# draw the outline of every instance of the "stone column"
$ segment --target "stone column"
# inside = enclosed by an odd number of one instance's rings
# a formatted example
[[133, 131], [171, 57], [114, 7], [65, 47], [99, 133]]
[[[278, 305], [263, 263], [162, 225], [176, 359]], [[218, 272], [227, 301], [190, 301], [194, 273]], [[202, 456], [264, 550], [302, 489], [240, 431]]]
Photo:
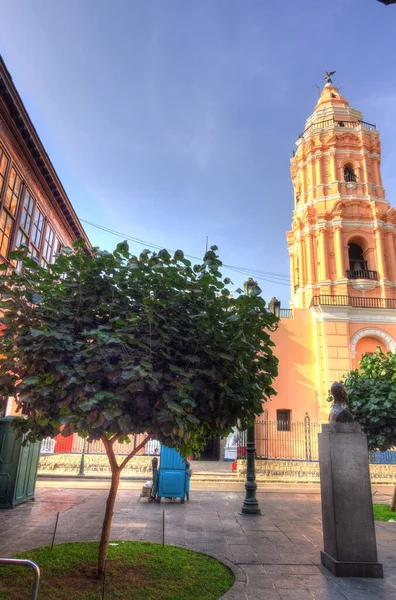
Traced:
[[319, 238], [319, 260], [320, 266], [319, 271], [320, 275], [319, 278], [322, 282], [328, 280], [328, 272], [327, 261], [328, 263], [326, 236], [326, 228], [322, 227], [318, 232]]
[[336, 263], [336, 274], [337, 280], [344, 279], [346, 275], [344, 264], [344, 247], [343, 240], [342, 227], [337, 225], [334, 229], [334, 247]]
[[315, 169], [316, 171], [316, 185], [318, 185], [323, 184], [322, 171], [322, 156], [318, 156], [320, 157], [316, 157]]
[[338, 177], [336, 163], [336, 156], [334, 151], [332, 154], [331, 152], [331, 182], [336, 182], [338, 181]]
[[314, 261], [313, 242], [312, 233], [308, 232], [305, 238], [306, 249], [307, 253], [307, 284], [311, 284], [315, 283], [315, 266]]
[[378, 227], [374, 231], [375, 235], [376, 247], [376, 255], [379, 274], [379, 279], [387, 279], [387, 275], [386, 270], [384, 258], [384, 247], [382, 237], [382, 229]]
[[333, 422], [322, 426], [322, 431], [319, 435], [320, 479], [322, 507], [324, 550], [321, 554], [321, 563], [337, 577], [383, 577], [382, 565], [378, 563], [370, 480], [367, 439], [357, 423]]
[[298, 245], [299, 265], [298, 263], [299, 269], [299, 281], [300, 287], [304, 287], [306, 284], [306, 274], [305, 255], [304, 240], [302, 232], [300, 230], [300, 235], [298, 239]]
[[392, 282], [396, 282], [396, 259], [393, 230], [386, 230], [386, 241], [388, 261], [387, 269], [388, 271], [388, 277]]

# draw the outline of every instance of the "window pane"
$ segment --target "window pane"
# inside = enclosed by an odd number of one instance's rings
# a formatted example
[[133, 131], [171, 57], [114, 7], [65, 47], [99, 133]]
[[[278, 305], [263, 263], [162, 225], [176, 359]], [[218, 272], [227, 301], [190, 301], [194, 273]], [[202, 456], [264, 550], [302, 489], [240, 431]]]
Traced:
[[29, 234], [31, 225], [32, 217], [33, 213], [34, 201], [32, 197], [28, 191], [27, 191], [25, 195], [24, 204], [21, 219], [21, 227], [25, 230], [26, 234]]
[[[24, 246], [28, 246], [28, 238], [21, 229], [18, 229], [18, 233], [17, 234], [15, 247], [18, 248], [23, 245]], [[16, 270], [19, 272], [23, 271], [22, 270], [22, 264], [19, 260], [16, 264]]]
[[56, 259], [58, 255], [62, 253], [62, 243], [59, 238], [56, 237], [54, 252], [52, 257], [52, 261], [53, 263]]
[[39, 249], [41, 240], [44, 221], [44, 216], [39, 209], [36, 209], [35, 217], [34, 219], [31, 240], [32, 242], [37, 249]]
[[17, 234], [16, 243], [16, 248], [18, 248], [23, 245], [26, 246], [28, 246], [28, 239], [27, 237], [21, 229], [19, 229]]
[[44, 247], [43, 252], [43, 256], [44, 260], [48, 263], [51, 262], [52, 255], [52, 251], [54, 239], [54, 232], [49, 225], [48, 225], [46, 229]]
[[289, 410], [277, 410], [277, 427], [278, 431], [290, 431], [291, 411]]
[[0, 195], [3, 188], [4, 180], [7, 167], [8, 163], [8, 160], [1, 147], [0, 148]]
[[13, 221], [9, 214], [3, 209], [0, 216], [0, 254], [5, 258], [7, 258], [8, 251]]
[[8, 183], [7, 191], [5, 200], [4, 205], [14, 217], [17, 209], [18, 202], [21, 186], [21, 180], [13, 167], [11, 171]]

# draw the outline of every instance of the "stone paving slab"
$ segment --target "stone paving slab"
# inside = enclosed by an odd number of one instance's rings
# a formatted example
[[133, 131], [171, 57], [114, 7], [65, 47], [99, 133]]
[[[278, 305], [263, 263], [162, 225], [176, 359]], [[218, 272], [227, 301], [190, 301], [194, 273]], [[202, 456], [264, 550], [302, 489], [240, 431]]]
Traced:
[[[264, 516], [248, 517], [239, 514], [244, 494], [236, 492], [194, 492], [188, 504], [164, 501], [160, 504], [149, 504], [144, 500], [138, 502], [139, 492], [135, 490], [120, 490], [112, 530], [112, 539], [139, 540], [162, 542], [162, 517], [165, 510], [165, 542], [208, 553], [217, 557], [233, 568], [236, 578], [235, 586], [222, 598], [229, 600], [396, 600], [396, 523], [378, 523], [376, 527], [379, 559], [384, 564], [384, 580], [359, 579], [337, 579], [321, 566], [319, 553], [322, 546], [320, 499], [319, 494], [290, 493], [267, 491], [257, 494]], [[99, 539], [107, 492], [100, 489], [57, 489], [52, 487], [38, 489], [35, 503], [27, 503], [12, 510], [0, 510], [0, 556], [6, 556], [51, 542], [57, 513], [60, 512], [56, 542]]]

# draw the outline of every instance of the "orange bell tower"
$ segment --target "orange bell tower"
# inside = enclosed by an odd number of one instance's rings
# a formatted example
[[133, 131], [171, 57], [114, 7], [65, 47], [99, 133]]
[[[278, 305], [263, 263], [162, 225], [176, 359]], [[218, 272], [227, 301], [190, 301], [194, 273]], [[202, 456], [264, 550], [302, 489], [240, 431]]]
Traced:
[[381, 177], [381, 151], [379, 134], [374, 124], [364, 121], [361, 111], [353, 109], [332, 83], [330, 73], [314, 110], [297, 141], [297, 146], [291, 161], [291, 174], [294, 190], [294, 208], [291, 230], [287, 232], [291, 277], [291, 310], [282, 312], [279, 327], [273, 336], [279, 361], [279, 375], [275, 383], [278, 395], [268, 406], [270, 421], [287, 412], [291, 421], [302, 421], [306, 412], [314, 420], [328, 420], [329, 405], [326, 400], [331, 384], [356, 366], [363, 352], [374, 352], [378, 345], [385, 351], [396, 351], [396, 211], [387, 201]]
[[396, 213], [385, 198], [380, 169], [381, 155], [379, 134], [374, 125], [364, 121], [361, 112], [352, 108], [330, 80], [325, 86], [315, 108], [297, 142], [297, 148], [291, 161], [291, 174], [294, 190], [295, 206], [291, 231], [287, 233], [291, 273], [291, 305], [296, 308], [309, 308], [312, 303], [319, 303], [327, 297], [340, 298], [339, 302], [346, 302], [349, 297], [356, 306], [364, 305], [359, 300], [371, 298], [382, 299], [378, 306], [386, 306], [385, 299], [396, 299], [396, 256], [395, 251]]

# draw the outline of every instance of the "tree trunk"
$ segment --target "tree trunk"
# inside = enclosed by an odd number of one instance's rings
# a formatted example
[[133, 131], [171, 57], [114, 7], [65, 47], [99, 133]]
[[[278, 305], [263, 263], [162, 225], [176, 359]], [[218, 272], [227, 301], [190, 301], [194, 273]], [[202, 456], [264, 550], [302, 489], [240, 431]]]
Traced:
[[395, 512], [396, 510], [396, 483], [395, 485], [391, 502], [390, 506], [390, 510], [393, 512]]
[[105, 563], [107, 558], [108, 548], [110, 540], [111, 528], [117, 493], [120, 481], [121, 470], [118, 468], [114, 468], [112, 464], [112, 474], [110, 491], [106, 503], [106, 509], [103, 523], [100, 543], [99, 547], [98, 570], [98, 577], [104, 577]]
[[124, 459], [122, 463], [118, 466], [116, 457], [113, 449], [113, 445], [120, 436], [115, 436], [109, 440], [105, 434], [101, 438], [106, 450], [111, 469], [112, 476], [110, 489], [106, 503], [106, 508], [99, 547], [98, 570], [98, 576], [102, 578], [104, 574], [110, 539], [112, 522], [115, 504], [120, 481], [121, 472], [134, 455], [147, 443], [151, 436], [149, 435]]

